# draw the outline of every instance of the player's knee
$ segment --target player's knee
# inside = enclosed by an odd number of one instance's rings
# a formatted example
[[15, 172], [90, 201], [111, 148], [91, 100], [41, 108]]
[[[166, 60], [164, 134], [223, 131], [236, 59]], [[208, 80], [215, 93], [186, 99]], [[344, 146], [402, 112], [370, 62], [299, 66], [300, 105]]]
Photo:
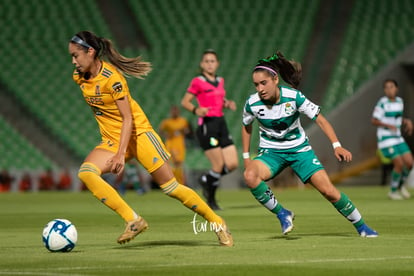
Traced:
[[413, 160], [409, 160], [406, 164], [405, 166], [408, 171], [411, 171], [413, 167]]
[[91, 178], [101, 175], [99, 170], [94, 164], [90, 163], [83, 163], [79, 169], [78, 174], [78, 178], [85, 184], [89, 182]]
[[318, 191], [327, 199], [327, 200], [331, 202], [335, 202], [339, 200], [341, 196], [339, 191], [332, 185]]
[[248, 168], [244, 171], [244, 179], [248, 187], [253, 187], [255, 183], [256, 183], [258, 179], [258, 175], [254, 169]]
[[225, 165], [226, 169], [227, 167], [228, 172], [230, 172], [234, 170], [238, 167], [238, 160], [235, 160]]

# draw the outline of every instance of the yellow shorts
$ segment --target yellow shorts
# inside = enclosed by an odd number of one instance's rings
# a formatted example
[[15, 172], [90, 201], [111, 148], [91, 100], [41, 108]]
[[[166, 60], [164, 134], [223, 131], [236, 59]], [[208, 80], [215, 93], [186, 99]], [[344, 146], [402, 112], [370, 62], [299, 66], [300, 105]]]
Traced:
[[[128, 160], [135, 157], [138, 161], [149, 173], [153, 172], [163, 165], [170, 158], [170, 153], [166, 149], [161, 139], [155, 131], [148, 131], [135, 136], [131, 137], [127, 150], [126, 154], [125, 159]], [[103, 140], [96, 148], [108, 150], [116, 153], [118, 149], [118, 142], [114, 142], [107, 140]]]
[[165, 145], [167, 149], [171, 154], [173, 161], [178, 162], [184, 162], [185, 158], [186, 150], [185, 145], [181, 140], [177, 141], [171, 139], [167, 139], [165, 142]]

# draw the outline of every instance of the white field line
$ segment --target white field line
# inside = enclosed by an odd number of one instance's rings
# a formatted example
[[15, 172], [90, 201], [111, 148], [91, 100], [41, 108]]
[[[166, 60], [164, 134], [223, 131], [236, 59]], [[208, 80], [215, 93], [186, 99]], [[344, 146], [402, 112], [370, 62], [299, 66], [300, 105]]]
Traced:
[[[0, 275], [11, 275], [50, 276], [66, 275], [77, 276], [85, 276], [82, 274], [73, 274], [74, 271], [79, 270], [94, 270], [99, 271], [106, 268], [102, 266], [94, 267], [86, 266], [84, 267], [66, 267], [43, 269], [13, 270], [15, 269], [0, 269]], [[414, 256], [393, 256], [389, 257], [358, 258], [345, 258], [319, 259], [289, 260], [283, 260], [275, 261], [271, 263], [266, 263], [267, 265], [290, 264], [297, 264], [320, 263], [332, 263], [339, 262], [337, 263], [350, 262], [374, 262], [383, 261], [406, 260], [414, 260]], [[116, 268], [121, 269], [132, 269], [142, 267], [179, 267], [194, 266], [194, 263], [190, 263], [186, 264], [164, 264], [148, 265], [126, 266], [113, 266], [107, 267], [112, 269]], [[199, 263], [195, 265], [204, 266], [208, 266], [212, 263]], [[231, 265], [228, 263], [214, 263], [215, 266], [220, 265]], [[242, 265], [254, 265], [258, 263], [243, 263]]]
[[[406, 260], [414, 260], [414, 256], [394, 256], [390, 257], [384, 257], [362, 258], [348, 258], [318, 259], [288, 260], [277, 260], [273, 262], [269, 263], [260, 263], [260, 265], [268, 265], [289, 264], [296, 264], [319, 263], [332, 263], [339, 262], [337, 263], [350, 262], [372, 262], [383, 261]], [[157, 265], [149, 265], [146, 267], [164, 267], [173, 266], [177, 267], [182, 266], [192, 266], [195, 264], [159, 264]], [[259, 263], [245, 263], [238, 265], [254, 265]], [[229, 265], [229, 263], [214, 263], [214, 265]], [[207, 266], [212, 264], [208, 263], [204, 264], [199, 263], [196, 265], [203, 265]]]

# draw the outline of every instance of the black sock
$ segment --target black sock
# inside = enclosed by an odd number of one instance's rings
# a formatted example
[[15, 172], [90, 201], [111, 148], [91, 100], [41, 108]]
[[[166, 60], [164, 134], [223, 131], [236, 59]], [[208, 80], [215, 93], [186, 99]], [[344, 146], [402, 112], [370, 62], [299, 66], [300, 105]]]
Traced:
[[206, 181], [208, 186], [213, 186], [218, 185], [221, 174], [215, 172], [211, 170], [206, 174]]
[[221, 176], [223, 176], [229, 173], [230, 172], [226, 166], [224, 164], [221, 174]]

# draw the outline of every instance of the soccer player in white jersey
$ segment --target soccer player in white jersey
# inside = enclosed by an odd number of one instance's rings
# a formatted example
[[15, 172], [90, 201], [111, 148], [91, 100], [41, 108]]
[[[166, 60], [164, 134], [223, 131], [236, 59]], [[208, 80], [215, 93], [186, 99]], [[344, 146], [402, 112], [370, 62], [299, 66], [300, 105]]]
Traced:
[[[340, 161], [350, 162], [352, 158], [351, 152], [342, 147], [331, 125], [320, 112], [319, 106], [311, 102], [299, 91], [295, 89], [301, 80], [301, 71], [300, 64], [288, 60], [278, 51], [277, 54], [262, 60], [254, 67], [252, 75], [254, 84], [257, 92], [248, 98], [244, 108], [242, 134], [243, 158], [245, 167], [244, 178], [254, 197], [265, 207], [275, 214], [279, 220], [284, 235], [293, 230], [294, 213], [286, 209], [278, 202], [271, 189], [265, 182], [274, 177], [286, 167], [290, 166], [304, 183], [310, 183], [345, 217], [352, 223], [361, 237], [377, 237], [378, 233], [370, 228], [364, 221], [359, 211], [345, 194], [337, 190], [330, 180], [326, 172], [311, 147], [300, 123], [299, 115], [302, 113], [316, 122], [332, 143], [335, 156]], [[259, 123], [260, 141], [258, 156], [251, 160], [249, 155], [252, 130], [252, 124], [256, 118]], [[279, 86], [279, 76], [292, 87]]]
[[413, 159], [412, 154], [401, 133], [401, 126], [408, 135], [412, 135], [413, 125], [411, 120], [403, 117], [404, 104], [402, 98], [397, 96], [398, 88], [398, 83], [392, 79], [386, 79], [383, 85], [385, 96], [380, 98], [376, 105], [373, 113], [372, 124], [377, 126], [377, 131], [378, 147], [384, 156], [392, 160], [393, 164], [393, 168], [391, 178], [391, 188], [388, 197], [393, 200], [400, 200], [412, 197], [404, 185], [404, 184], [413, 165]]

